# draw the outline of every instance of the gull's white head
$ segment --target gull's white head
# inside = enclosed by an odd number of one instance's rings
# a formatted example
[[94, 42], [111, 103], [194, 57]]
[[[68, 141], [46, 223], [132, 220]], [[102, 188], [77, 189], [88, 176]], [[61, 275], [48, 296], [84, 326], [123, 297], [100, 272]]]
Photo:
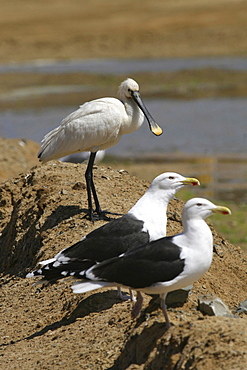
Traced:
[[177, 173], [173, 172], [165, 172], [156, 177], [152, 182], [150, 186], [150, 188], [156, 189], [158, 188], [164, 190], [172, 190], [177, 191], [181, 188], [186, 185], [191, 185], [195, 186], [196, 185], [200, 185], [200, 183], [198, 179], [194, 178], [185, 177]]
[[182, 213], [182, 218], [183, 220], [194, 219], [201, 219], [205, 220], [208, 217], [214, 213], [228, 214], [232, 214], [229, 208], [222, 206], [215, 205], [215, 204], [206, 199], [202, 198], [193, 198], [191, 199], [185, 203]]

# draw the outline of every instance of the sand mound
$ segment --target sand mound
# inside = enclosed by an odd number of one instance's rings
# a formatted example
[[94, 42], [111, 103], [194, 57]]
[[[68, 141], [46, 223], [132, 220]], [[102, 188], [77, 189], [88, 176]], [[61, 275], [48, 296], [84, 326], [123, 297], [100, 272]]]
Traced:
[[[86, 234], [104, 223], [100, 220], [94, 224], [86, 219], [87, 200], [84, 179], [85, 165], [78, 165], [55, 162], [33, 168], [26, 173], [5, 182], [0, 188], [0, 201], [1, 205], [0, 224], [1, 237], [0, 241], [1, 255], [0, 263], [1, 279], [1, 333], [2, 339], [0, 363], [3, 368], [14, 369], [127, 369], [206, 369], [210, 368], [225, 369], [246, 369], [247, 351], [247, 317], [243, 314], [239, 318], [203, 316], [197, 309], [197, 299], [200, 294], [211, 293], [217, 295], [233, 310], [247, 297], [246, 275], [247, 267], [247, 256], [238, 248], [232, 245], [213, 230], [215, 247], [214, 260], [210, 270], [194, 287], [184, 307], [170, 308], [169, 315], [173, 326], [168, 332], [165, 328], [163, 317], [155, 300], [145, 296], [144, 310], [139, 318], [133, 321], [130, 314], [131, 303], [118, 301], [114, 288], [97, 291], [93, 294], [73, 295], [68, 281], [62, 281], [57, 284], [40, 289], [32, 286], [34, 280], [24, 279], [25, 274], [37, 265], [38, 261], [51, 257], [61, 249], [79, 240]], [[121, 214], [125, 213], [147, 189], [149, 183], [130, 176], [127, 172], [101, 167], [95, 167], [95, 181], [103, 208]], [[178, 200], [173, 200], [169, 209], [168, 234], [174, 234], [181, 230], [180, 217], [182, 202]]]

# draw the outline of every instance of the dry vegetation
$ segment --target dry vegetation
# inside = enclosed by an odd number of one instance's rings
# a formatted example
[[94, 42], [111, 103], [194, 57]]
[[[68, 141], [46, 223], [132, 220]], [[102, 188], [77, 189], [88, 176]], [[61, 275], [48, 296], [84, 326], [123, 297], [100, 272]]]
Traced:
[[147, 0], [113, 2], [112, 0], [104, 0], [104, 6], [100, 0], [87, 0], [82, 3], [77, 0], [57, 0], [38, 2], [27, 0], [23, 3], [18, 1], [2, 2], [0, 18], [0, 38], [1, 46], [0, 57], [2, 62], [55, 58], [143, 58], [176, 57], [222, 55], [246, 55], [247, 21], [247, 5], [245, 1], [237, 0], [187, 0], [165, 1], [155, 0], [151, 2]]

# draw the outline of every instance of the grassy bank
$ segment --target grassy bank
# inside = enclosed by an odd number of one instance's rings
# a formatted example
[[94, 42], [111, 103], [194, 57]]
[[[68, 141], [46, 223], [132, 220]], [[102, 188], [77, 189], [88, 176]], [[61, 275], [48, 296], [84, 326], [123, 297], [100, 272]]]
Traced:
[[[14, 73], [6, 73], [1, 75], [0, 98], [0, 109], [22, 109], [39, 108], [55, 106], [77, 106], [85, 101], [97, 98], [101, 96], [117, 96], [117, 88], [121, 81], [125, 79], [126, 75], [121, 75], [113, 76], [109, 75], [77, 73], [57, 74], [52, 74]], [[142, 96], [146, 98], [187, 99], [192, 99], [222, 97], [247, 97], [247, 71], [237, 71], [221, 70], [210, 68], [205, 69], [191, 70], [187, 70], [175, 72], [149, 73], [137, 73], [133, 76], [129, 76], [137, 80], [141, 87]], [[59, 93], [54, 94], [54, 87], [60, 90]], [[72, 88], [70, 93], [65, 87]], [[46, 89], [46, 94], [42, 93], [44, 88]]]

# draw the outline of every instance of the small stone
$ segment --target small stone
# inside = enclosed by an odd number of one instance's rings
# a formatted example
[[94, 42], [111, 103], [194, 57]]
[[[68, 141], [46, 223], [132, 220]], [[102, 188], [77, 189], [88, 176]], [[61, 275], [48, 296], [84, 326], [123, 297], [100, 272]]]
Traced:
[[190, 285], [184, 288], [170, 292], [169, 292], [166, 298], [166, 303], [168, 307], [174, 305], [183, 305], [186, 301], [190, 292], [193, 287], [194, 286]]
[[26, 146], [26, 142], [23, 140], [19, 140], [18, 143], [19, 146], [24, 147]]
[[114, 325], [116, 322], [115, 318], [111, 318], [108, 322], [109, 325]]
[[81, 182], [77, 182], [77, 183], [73, 185], [72, 189], [75, 190], [82, 190], [86, 189], [86, 188], [85, 184]]
[[173, 212], [169, 212], [167, 213], [169, 220], [175, 221], [177, 222], [181, 222], [181, 216], [175, 211]]
[[241, 302], [238, 307], [237, 309], [237, 313], [242, 313], [243, 311], [246, 315], [247, 313], [247, 300], [246, 300], [242, 302]]
[[224, 256], [224, 252], [222, 247], [218, 245], [214, 244], [213, 249], [216, 254], [220, 257], [222, 258]]
[[61, 192], [62, 195], [67, 195], [68, 193], [68, 191], [64, 189], [62, 189]]
[[204, 314], [212, 316], [223, 316], [234, 317], [226, 304], [218, 297], [211, 295], [200, 295], [198, 299], [198, 310], [202, 312]]

